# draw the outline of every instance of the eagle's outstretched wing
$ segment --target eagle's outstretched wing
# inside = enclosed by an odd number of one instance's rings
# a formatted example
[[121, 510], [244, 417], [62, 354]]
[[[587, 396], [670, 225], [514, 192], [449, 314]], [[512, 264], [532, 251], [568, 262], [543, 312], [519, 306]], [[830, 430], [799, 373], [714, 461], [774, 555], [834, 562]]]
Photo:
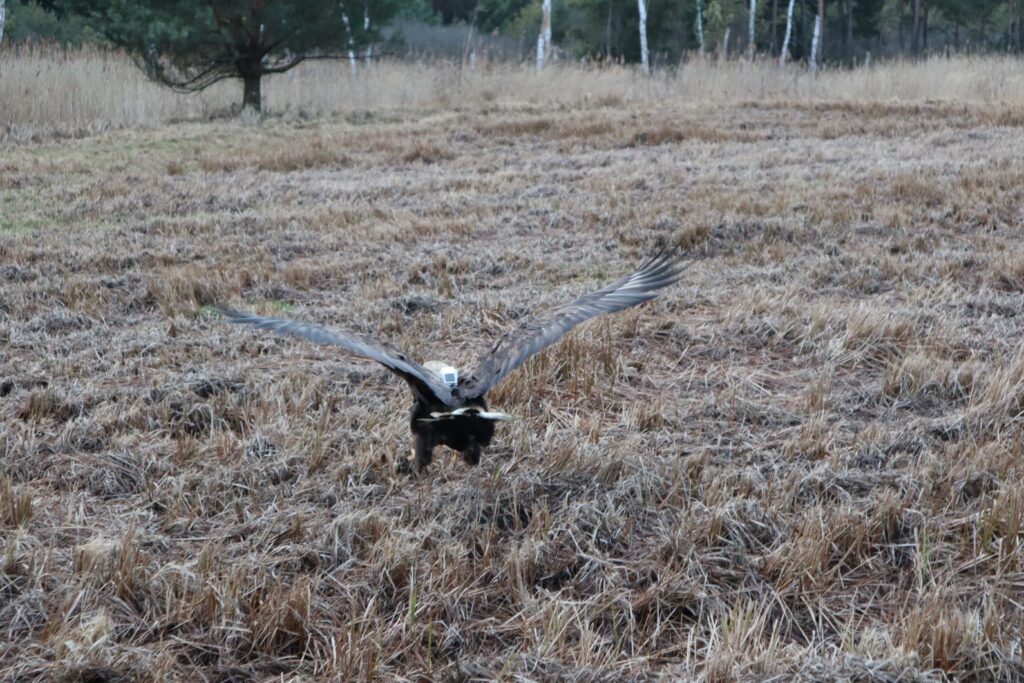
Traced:
[[367, 335], [342, 332], [331, 330], [321, 325], [277, 318], [253, 315], [226, 308], [217, 308], [218, 312], [231, 322], [251, 325], [256, 328], [299, 337], [316, 343], [335, 345], [353, 354], [376, 361], [404, 379], [419, 398], [431, 403], [439, 401], [447, 405], [453, 405], [451, 391], [436, 375], [398, 350]]
[[460, 387], [463, 396], [467, 398], [480, 397], [530, 357], [558, 340], [578, 324], [604, 313], [619, 311], [655, 298], [659, 290], [677, 281], [683, 269], [680, 265], [681, 257], [675, 249], [664, 249], [632, 274], [578, 299], [503, 335], [486, 355], [480, 357], [477, 367]]

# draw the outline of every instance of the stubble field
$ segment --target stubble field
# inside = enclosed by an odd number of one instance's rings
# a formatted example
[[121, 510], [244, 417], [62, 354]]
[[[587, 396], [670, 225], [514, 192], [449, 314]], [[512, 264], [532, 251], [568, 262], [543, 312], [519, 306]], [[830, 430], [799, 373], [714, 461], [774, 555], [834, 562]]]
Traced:
[[[1019, 107], [966, 103], [644, 104], [608, 97], [575, 105], [507, 105], [262, 123], [194, 123], [5, 147], [0, 162], [0, 674], [2, 680], [611, 680], [655, 678], [861, 680], [1019, 679], [1023, 675], [1024, 309], [1024, 113]], [[590, 323], [521, 369], [491, 394], [491, 405], [515, 415], [476, 469], [441, 450], [425, 477], [394, 473], [409, 447], [407, 388], [382, 368], [336, 351], [227, 326], [208, 310], [214, 302], [381, 335], [416, 356], [466, 366], [509, 326], [624, 274], [666, 240], [689, 249], [691, 263], [684, 280], [650, 305]]]

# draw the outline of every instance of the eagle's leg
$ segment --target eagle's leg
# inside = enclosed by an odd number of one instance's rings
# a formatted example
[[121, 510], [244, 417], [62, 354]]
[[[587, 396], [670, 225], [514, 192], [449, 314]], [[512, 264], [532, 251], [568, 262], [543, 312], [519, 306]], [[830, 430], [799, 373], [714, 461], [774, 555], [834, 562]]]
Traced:
[[462, 457], [465, 463], [472, 466], [478, 465], [481, 459], [482, 453], [482, 448], [476, 441], [471, 439], [466, 449], [461, 452]]
[[398, 460], [396, 467], [397, 474], [405, 474], [422, 473], [432, 460], [433, 444], [429, 436], [414, 433], [414, 444], [412, 458], [408, 457], [403, 457]]
[[417, 433], [414, 436], [414, 468], [415, 472], [420, 473], [431, 463], [434, 445], [428, 435]]

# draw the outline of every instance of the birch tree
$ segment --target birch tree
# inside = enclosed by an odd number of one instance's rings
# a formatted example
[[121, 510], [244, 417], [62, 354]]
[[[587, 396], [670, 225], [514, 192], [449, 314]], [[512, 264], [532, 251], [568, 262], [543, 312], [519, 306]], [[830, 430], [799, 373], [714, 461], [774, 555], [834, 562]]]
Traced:
[[750, 58], [753, 59], [756, 50], [755, 37], [756, 0], [750, 0], [749, 7], [748, 36], [748, 50]]
[[0, 0], [0, 43], [2, 43], [3, 37], [3, 33], [5, 18], [5, 0]]
[[820, 57], [824, 8], [824, 0], [818, 0], [818, 13], [815, 18], [809, 66], [812, 72], [817, 70]]
[[649, 74], [650, 70], [648, 46], [647, 33], [647, 9], [645, 0], [637, 0], [639, 17], [639, 28], [642, 66], [645, 74]]
[[[364, 16], [363, 27], [364, 33], [369, 33], [370, 27], [370, 18], [369, 13], [368, 0], [364, 0]], [[365, 50], [365, 55], [364, 53], [366, 67], [370, 65], [372, 57], [372, 44], [368, 44]]]
[[788, 57], [789, 45], [792, 34], [793, 19], [795, 0], [789, 0], [787, 12], [786, 27], [780, 55], [780, 67], [784, 66]]
[[350, 73], [354, 78], [357, 74], [357, 60], [354, 48], [354, 41], [351, 29], [351, 25], [347, 13], [342, 13], [342, 19], [347, 37], [348, 53], [348, 60], [350, 68]]
[[696, 0], [696, 32], [698, 43], [698, 48], [700, 57], [703, 58], [705, 51], [704, 31], [703, 27], [702, 6], [702, 0]]
[[542, 9], [542, 21], [537, 46], [537, 70], [539, 71], [544, 68], [546, 56], [550, 52], [551, 42], [551, 0], [543, 0]]

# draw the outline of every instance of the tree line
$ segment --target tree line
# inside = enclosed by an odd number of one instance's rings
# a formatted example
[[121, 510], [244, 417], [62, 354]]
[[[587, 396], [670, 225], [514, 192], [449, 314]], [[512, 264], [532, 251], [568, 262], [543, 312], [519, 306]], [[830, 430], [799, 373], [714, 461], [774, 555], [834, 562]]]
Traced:
[[0, 0], [0, 41], [4, 35], [5, 13], [8, 20], [8, 35], [47, 38], [63, 42], [98, 42], [126, 50], [153, 79], [180, 91], [197, 91], [226, 78], [243, 81], [243, 107], [260, 109], [262, 76], [283, 72], [310, 59], [347, 59], [354, 71], [360, 61], [387, 54], [402, 39], [396, 25], [466, 25], [468, 54], [473, 35], [510, 35], [529, 47], [539, 69], [555, 58], [641, 63], [643, 70], [676, 65], [689, 56], [704, 57], [768, 56], [781, 62], [803, 62], [813, 69], [822, 63], [857, 64], [875, 57], [918, 56], [950, 51], [1020, 53], [1022, 0]]
[[[676, 63], [690, 53], [707, 52], [735, 54], [758, 53], [779, 56], [790, 16], [790, 59], [805, 60], [810, 55], [816, 18], [821, 17], [821, 52], [824, 61], [854, 63], [870, 52], [877, 56], [917, 56], [948, 52], [1021, 52], [1021, 16], [1023, 0], [773, 0], [551, 0], [553, 42], [572, 58], [600, 58], [639, 63], [642, 59], [640, 21], [641, 11], [647, 15], [646, 37], [650, 51], [664, 63]], [[483, 33], [534, 34], [542, 22], [543, 0], [433, 0], [432, 8], [439, 22], [473, 24]]]

